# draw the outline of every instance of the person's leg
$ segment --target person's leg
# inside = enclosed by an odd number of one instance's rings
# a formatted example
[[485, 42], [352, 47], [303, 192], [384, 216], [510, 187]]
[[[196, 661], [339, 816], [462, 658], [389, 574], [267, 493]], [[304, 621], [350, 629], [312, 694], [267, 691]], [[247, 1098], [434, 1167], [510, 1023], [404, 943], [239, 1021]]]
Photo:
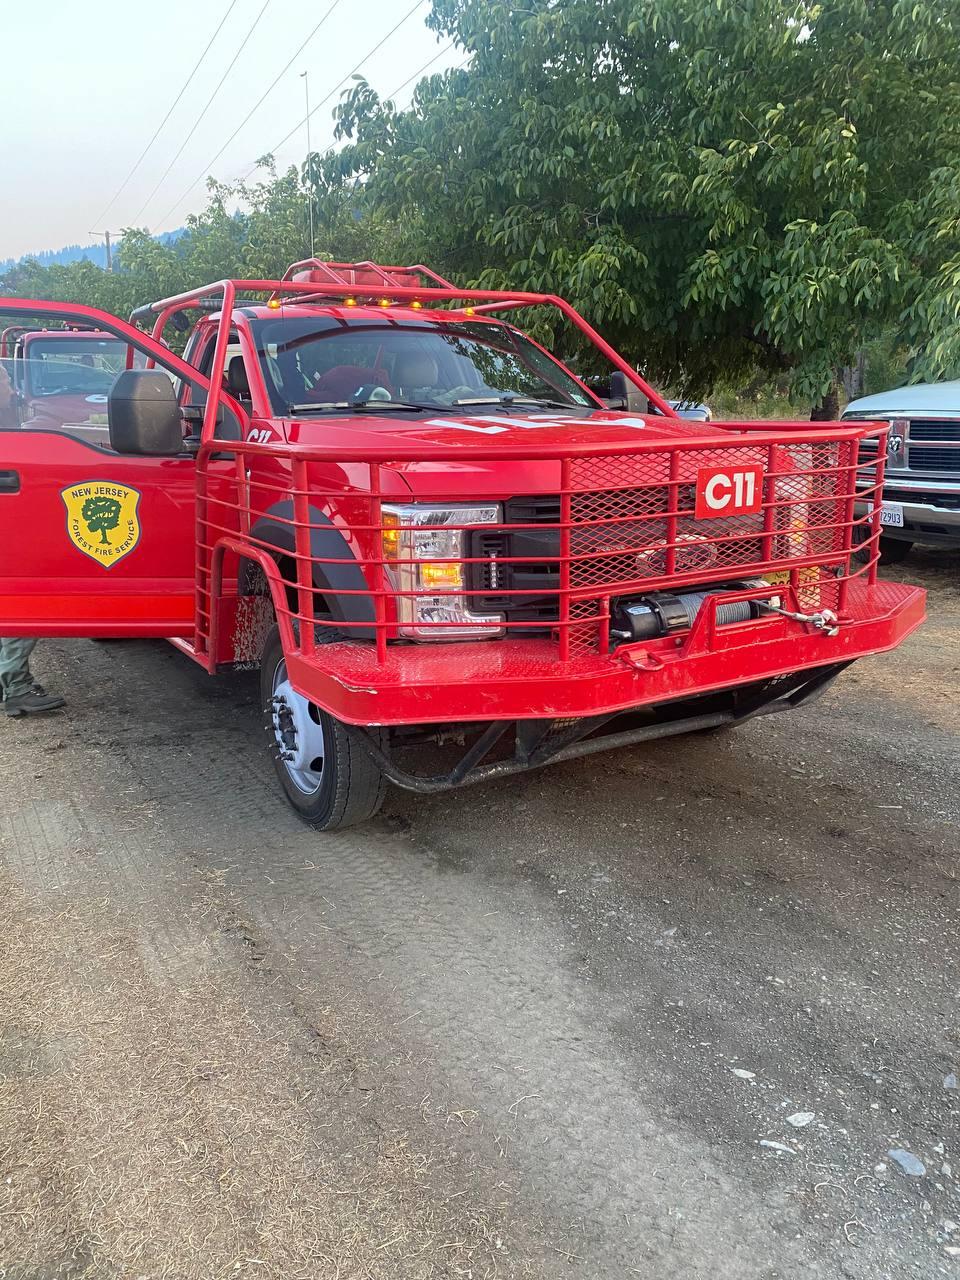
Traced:
[[37, 643], [36, 639], [19, 638], [15, 639], [0, 639], [0, 690], [4, 699], [20, 696], [32, 689], [34, 683], [29, 667], [29, 658]]
[[46, 693], [33, 679], [29, 666], [29, 658], [36, 644], [36, 639], [0, 639], [0, 692], [2, 696], [1, 710], [8, 716], [14, 717], [57, 710], [65, 705], [64, 699], [58, 695]]

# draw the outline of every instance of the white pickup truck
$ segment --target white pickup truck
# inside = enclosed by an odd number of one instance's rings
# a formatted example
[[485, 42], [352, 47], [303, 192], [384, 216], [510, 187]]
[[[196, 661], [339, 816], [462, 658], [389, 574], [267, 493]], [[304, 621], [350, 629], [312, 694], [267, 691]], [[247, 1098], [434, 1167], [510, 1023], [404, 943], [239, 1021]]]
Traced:
[[[881, 561], [891, 564], [903, 559], [916, 541], [950, 547], [960, 547], [960, 380], [908, 386], [851, 401], [841, 417], [845, 420], [886, 420], [890, 422], [881, 514], [882, 535], [880, 539]], [[865, 458], [869, 447], [865, 441], [860, 448]]]

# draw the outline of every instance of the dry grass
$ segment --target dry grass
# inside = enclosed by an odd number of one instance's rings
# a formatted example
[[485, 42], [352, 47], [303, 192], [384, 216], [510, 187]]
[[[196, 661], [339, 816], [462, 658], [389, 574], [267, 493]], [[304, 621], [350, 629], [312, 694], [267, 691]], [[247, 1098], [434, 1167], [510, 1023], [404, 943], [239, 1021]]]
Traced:
[[498, 1211], [484, 1207], [466, 1175], [464, 1191], [398, 1128], [385, 1129], [364, 1095], [344, 1090], [344, 1068], [324, 1042], [313, 1058], [283, 1030], [265, 1001], [268, 988], [225, 966], [214, 945], [182, 985], [157, 980], [155, 960], [143, 955], [111, 904], [78, 901], [56, 914], [44, 913], [10, 885], [0, 882], [0, 1270], [9, 1279], [211, 1280], [215, 1277], [310, 1278], [483, 1277], [526, 1274], [526, 1268], [495, 1235]]

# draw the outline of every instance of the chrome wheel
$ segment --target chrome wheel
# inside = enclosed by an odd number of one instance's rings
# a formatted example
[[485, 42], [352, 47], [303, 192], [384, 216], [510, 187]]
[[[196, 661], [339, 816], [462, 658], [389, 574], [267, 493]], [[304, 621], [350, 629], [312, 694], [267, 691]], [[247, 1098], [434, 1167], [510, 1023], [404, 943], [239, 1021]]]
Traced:
[[319, 710], [315, 705], [294, 690], [287, 676], [285, 661], [281, 660], [276, 666], [273, 674], [270, 713], [277, 755], [293, 785], [304, 795], [312, 795], [318, 792], [322, 783], [326, 751], [324, 733]]

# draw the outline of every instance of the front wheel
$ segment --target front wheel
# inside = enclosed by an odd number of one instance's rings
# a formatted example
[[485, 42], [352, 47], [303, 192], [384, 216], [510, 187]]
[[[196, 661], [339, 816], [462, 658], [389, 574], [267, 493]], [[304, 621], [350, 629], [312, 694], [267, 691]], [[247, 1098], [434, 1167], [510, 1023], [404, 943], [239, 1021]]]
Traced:
[[879, 540], [880, 564], [896, 564], [902, 562], [910, 553], [914, 545], [912, 541], [881, 535]]
[[376, 814], [382, 806], [386, 783], [380, 768], [343, 724], [297, 692], [289, 681], [279, 629], [274, 626], [266, 640], [261, 661], [261, 696], [265, 729], [269, 735], [278, 777], [289, 802], [307, 824], [320, 831], [331, 831], [361, 823]]
[[[884, 565], [899, 564], [908, 556], [914, 545], [913, 541], [891, 537], [881, 534], [878, 541], [879, 563]], [[854, 525], [854, 547], [853, 558], [861, 565], [869, 562], [869, 549], [864, 545], [870, 535], [870, 530], [861, 523]]]

